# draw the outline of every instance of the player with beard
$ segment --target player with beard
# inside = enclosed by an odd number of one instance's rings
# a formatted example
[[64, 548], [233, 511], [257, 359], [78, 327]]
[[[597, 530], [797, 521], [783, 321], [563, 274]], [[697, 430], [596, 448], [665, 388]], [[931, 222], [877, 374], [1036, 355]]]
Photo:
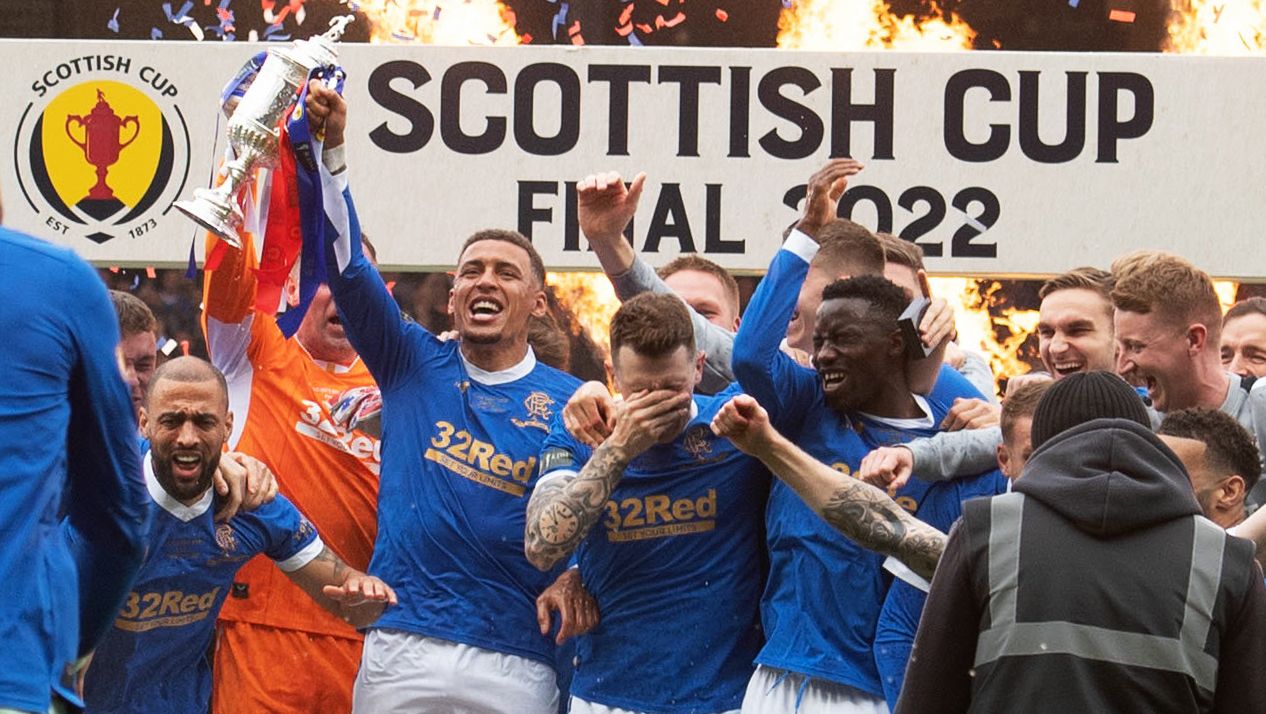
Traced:
[[233, 425], [225, 379], [212, 365], [193, 357], [178, 357], [155, 371], [141, 414], [141, 425], [152, 446], [144, 461], [145, 482], [154, 505], [154, 521], [148, 537], [148, 553], [125, 604], [96, 651], [83, 683], [88, 712], [206, 712], [210, 699], [211, 674], [208, 656], [216, 614], [228, 595], [235, 573], [250, 558], [261, 552], [317, 603], [353, 625], [365, 625], [385, 604], [396, 602], [393, 590], [381, 581], [349, 567], [322, 542], [315, 529], [284, 496], [218, 525], [212, 518], [212, 480]]
[[[1056, 380], [1075, 373], [1099, 370], [1111, 371], [1114, 367], [1115, 349], [1113, 338], [1112, 276], [1104, 271], [1083, 266], [1046, 281], [1039, 290], [1039, 354], [1046, 371]], [[978, 473], [992, 466], [996, 450], [1003, 442], [1000, 430], [996, 427], [948, 432], [894, 447], [877, 449], [863, 460], [859, 477], [882, 488], [902, 487], [912, 475], [926, 481], [940, 481]], [[1012, 383], [1022, 381], [1020, 377], [1012, 377]]]
[[[361, 248], [345, 170], [321, 164], [329, 230], [327, 274], [347, 336], [377, 382], [382, 396], [383, 453], [379, 503], [379, 527], [370, 572], [396, 584], [402, 600], [369, 629], [354, 694], [355, 712], [434, 711], [553, 713], [558, 706], [553, 643], [539, 633], [535, 599], [561, 571], [561, 566], [540, 573], [523, 556], [524, 510], [537, 480], [537, 459], [554, 413], [580, 383], [573, 377], [538, 362], [527, 341], [530, 318], [545, 314], [544, 264], [527, 238], [509, 230], [482, 230], [466, 240], [459, 254], [448, 307], [460, 340], [443, 342], [419, 325], [402, 320], [398, 307]], [[347, 108], [341, 97], [327, 90], [309, 93], [308, 116], [324, 124], [327, 148], [342, 146]]]
[[622, 712], [699, 713], [737, 710], [761, 643], [757, 618], [763, 567], [760, 519], [768, 486], [766, 469], [708, 430], [711, 418], [738, 389], [735, 385], [714, 397], [691, 396], [702, 375], [704, 354], [696, 350], [692, 325], [685, 305], [672, 295], [645, 293], [626, 301], [613, 317], [610, 331], [614, 380], [627, 399], [616, 411], [613, 433], [594, 449], [579, 443], [557, 418], [541, 456], [543, 474], [529, 503], [525, 553], [536, 566], [546, 570], [574, 553], [587, 586], [602, 606], [602, 625], [577, 643], [578, 665], [572, 687], [571, 711], [598, 714]]

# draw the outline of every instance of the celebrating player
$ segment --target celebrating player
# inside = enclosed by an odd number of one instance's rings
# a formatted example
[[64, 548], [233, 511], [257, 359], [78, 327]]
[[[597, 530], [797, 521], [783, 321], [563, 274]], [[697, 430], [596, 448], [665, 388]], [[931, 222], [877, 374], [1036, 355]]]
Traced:
[[90, 712], [205, 712], [210, 700], [211, 674], [206, 654], [211, 642], [215, 615], [228, 595], [235, 572], [255, 554], [265, 553], [287, 577], [322, 606], [354, 625], [370, 622], [386, 603], [395, 603], [394, 591], [381, 581], [349, 567], [322, 542], [315, 528], [283, 497], [217, 525], [212, 519], [212, 478], [233, 425], [226, 382], [218, 370], [196, 357], [181, 357], [163, 365], [154, 374], [140, 418], [152, 446], [144, 464], [146, 489], [157, 508], [149, 539], [149, 553], [130, 595], [96, 652], [85, 679], [85, 699]]
[[[559, 572], [538, 572], [523, 556], [524, 508], [537, 479], [537, 458], [553, 415], [579, 383], [575, 378], [539, 363], [527, 342], [530, 317], [545, 313], [544, 265], [529, 241], [517, 232], [483, 230], [467, 239], [460, 253], [449, 306], [460, 340], [443, 342], [417, 324], [405, 322], [382, 280], [362, 252], [344, 170], [332, 173], [322, 164], [322, 181], [333, 198], [325, 203], [332, 231], [326, 252], [330, 284], [346, 334], [381, 388], [384, 443], [378, 534], [370, 571], [398, 585], [402, 606], [389, 610], [368, 632], [354, 696], [354, 711], [503, 711], [508, 707], [526, 714], [556, 712], [559, 697], [554, 668], [554, 644], [538, 631], [535, 599]], [[309, 94], [309, 117], [324, 122], [327, 148], [342, 145], [347, 106], [339, 95], [319, 87]]]

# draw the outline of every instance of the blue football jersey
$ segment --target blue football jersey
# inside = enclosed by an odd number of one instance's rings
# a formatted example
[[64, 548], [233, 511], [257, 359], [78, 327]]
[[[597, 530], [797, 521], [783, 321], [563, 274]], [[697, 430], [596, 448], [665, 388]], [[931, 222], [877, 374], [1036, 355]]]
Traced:
[[298, 569], [313, 559], [325, 548], [312, 525], [283, 495], [251, 512], [240, 512], [225, 524], [213, 521], [213, 489], [192, 506], [183, 505], [166, 493], [154, 477], [151, 460], [145, 459], [146, 484], [155, 505], [147, 556], [133, 588], [105, 638], [97, 648], [85, 679], [87, 712], [191, 714], [207, 711], [210, 702], [211, 676], [209, 656], [216, 616], [230, 590], [235, 572], [253, 556], [264, 552], [285, 570]]
[[489, 373], [465, 361], [458, 342], [442, 342], [418, 324], [406, 322], [375, 268], [363, 255], [349, 193], [344, 193], [351, 225], [326, 247], [329, 281], [347, 336], [378, 384], [382, 395], [382, 450], [377, 537], [369, 571], [392, 585], [400, 599], [374, 625], [535, 659], [554, 667], [554, 642], [539, 633], [534, 600], [562, 571], [539, 572], [523, 554], [526, 505], [538, 476], [538, 458], [553, 417], [579, 385], [577, 378], [537, 362], [530, 348], [521, 363], [502, 372]]
[[[598, 601], [602, 620], [593, 632], [579, 639], [571, 693], [582, 699], [612, 707], [669, 714], [739, 709], [762, 639], [759, 624], [759, 604], [764, 568], [761, 516], [769, 485], [769, 474], [759, 462], [739, 452], [728, 439], [716, 437], [709, 426], [716, 413], [740, 389], [735, 385], [713, 397], [695, 396], [696, 413], [675, 442], [653, 446], [631, 462], [605, 505], [605, 512], [578, 549], [578, 563], [587, 589]], [[557, 419], [541, 454], [546, 477], [581, 470], [592, 451], [572, 438]]]

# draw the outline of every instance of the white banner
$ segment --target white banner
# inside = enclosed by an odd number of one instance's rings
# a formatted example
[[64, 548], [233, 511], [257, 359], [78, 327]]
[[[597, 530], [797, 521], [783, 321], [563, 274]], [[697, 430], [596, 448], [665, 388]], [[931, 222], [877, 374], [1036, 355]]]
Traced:
[[[1266, 276], [1266, 252], [1257, 248], [1266, 217], [1266, 161], [1261, 122], [1266, 113], [1266, 60], [1142, 55], [1003, 53], [924, 54], [547, 47], [489, 48], [346, 45], [341, 49], [350, 107], [349, 162], [360, 221], [377, 246], [383, 268], [450, 268], [464, 237], [484, 227], [514, 227], [530, 236], [551, 268], [596, 268], [575, 225], [574, 183], [591, 171], [647, 172], [650, 178], [632, 232], [635, 248], [656, 265], [693, 250], [735, 270], [763, 270], [803, 196], [805, 180], [830, 156], [852, 155], [867, 164], [842, 201], [841, 214], [921, 244], [933, 272], [964, 275], [1046, 275], [1080, 265], [1106, 266], [1125, 250], [1149, 248], [1180, 252], [1217, 276], [1252, 279]], [[206, 184], [224, 142], [217, 95], [256, 47], [240, 43], [0, 41], [0, 60], [8, 69], [0, 127], [13, 157], [0, 171], [5, 225], [69, 245], [98, 264], [183, 265], [195, 230], [170, 204]]]

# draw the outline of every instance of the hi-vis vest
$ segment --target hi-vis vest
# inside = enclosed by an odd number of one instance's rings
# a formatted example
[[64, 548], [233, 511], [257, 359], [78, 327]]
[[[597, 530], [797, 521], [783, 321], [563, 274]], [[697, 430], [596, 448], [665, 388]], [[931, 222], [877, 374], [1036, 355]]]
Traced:
[[968, 503], [962, 526], [969, 529], [974, 587], [981, 607], [981, 623], [976, 648], [971, 711], [1205, 711], [1212, 702], [1218, 675], [1218, 645], [1225, 630], [1225, 605], [1219, 610], [1227, 536], [1221, 528], [1202, 516], [1180, 518], [1140, 532], [1099, 539], [1081, 532], [1046, 506], [1017, 492]]

